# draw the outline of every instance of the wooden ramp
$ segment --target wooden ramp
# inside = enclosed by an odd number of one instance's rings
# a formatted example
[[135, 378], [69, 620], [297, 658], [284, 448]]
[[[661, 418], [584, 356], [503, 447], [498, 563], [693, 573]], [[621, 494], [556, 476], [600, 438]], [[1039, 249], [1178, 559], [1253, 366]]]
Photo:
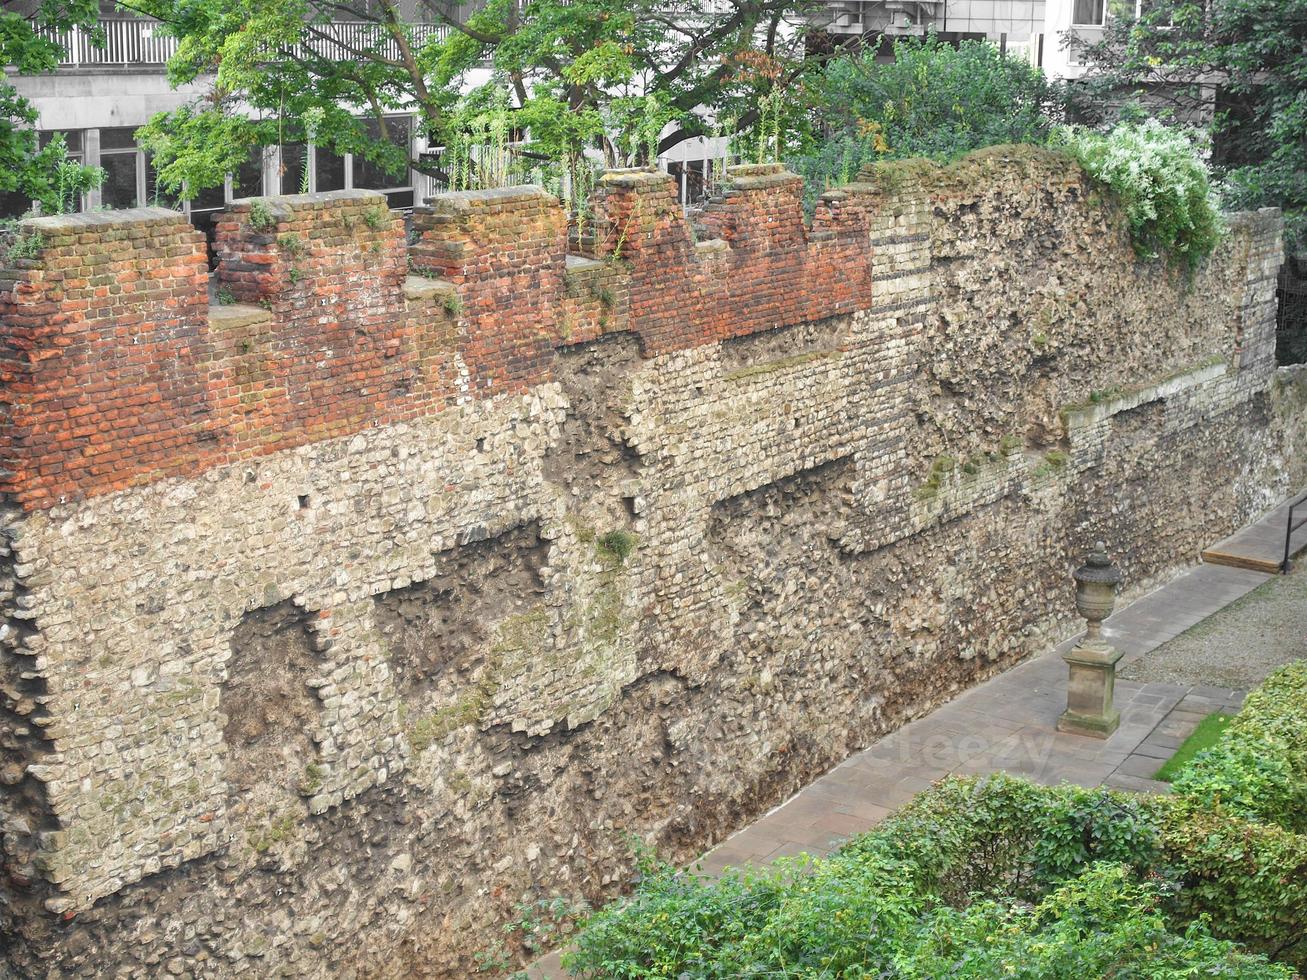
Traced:
[[[1286, 526], [1290, 504], [1303, 498], [1303, 494], [1299, 493], [1285, 501], [1253, 524], [1246, 527], [1201, 553], [1204, 562], [1271, 573], [1279, 572], [1284, 553]], [[1293, 533], [1290, 544], [1290, 558], [1307, 549], [1307, 522]], [[1297, 505], [1294, 511], [1295, 524], [1307, 518], [1307, 501]]]

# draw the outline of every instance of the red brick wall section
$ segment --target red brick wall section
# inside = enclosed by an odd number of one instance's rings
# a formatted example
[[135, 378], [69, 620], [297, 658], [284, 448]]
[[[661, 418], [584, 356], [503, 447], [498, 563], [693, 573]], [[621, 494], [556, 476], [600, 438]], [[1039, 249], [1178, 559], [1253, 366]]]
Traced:
[[454, 193], [431, 199], [428, 206], [415, 209], [412, 228], [419, 238], [409, 251], [414, 270], [455, 283], [464, 334], [460, 350], [470, 375], [472, 392], [480, 397], [518, 390], [547, 379], [554, 346], [558, 340], [562, 307], [567, 227], [563, 212], [555, 198], [532, 186]]
[[215, 330], [220, 378], [215, 390], [227, 422], [228, 452], [238, 454], [285, 446], [299, 431], [318, 439], [354, 432], [374, 420], [413, 414], [429, 393], [423, 393], [401, 286], [407, 269], [402, 221], [388, 210], [383, 196], [363, 190], [237, 201], [217, 222], [218, 285], [240, 302], [262, 304], [273, 314], [274, 324], [258, 344], [245, 335], [234, 345]]
[[[595, 263], [567, 259], [567, 222], [556, 200], [534, 187], [441, 195], [413, 214], [414, 244], [405, 250], [403, 223], [375, 192], [355, 191], [237, 201], [217, 221], [216, 297], [244, 305], [210, 309], [203, 237], [179, 214], [158, 209], [33, 219], [25, 227], [42, 238], [37, 254], [0, 273], [1, 450], [5, 458], [0, 487], [27, 508], [47, 507], [65, 498], [106, 492], [441, 410], [461, 397], [517, 392], [549, 378], [554, 348], [618, 330], [635, 331], [647, 356], [866, 308], [872, 303], [867, 214], [875, 195], [856, 186], [822, 201], [811, 230], [804, 227], [798, 179], [773, 165], [738, 169], [733, 189], [707, 210], [706, 226], [724, 242], [694, 243], [669, 176], [646, 170], [607, 175], [595, 203]], [[410, 272], [449, 281], [452, 291], [406, 280]]]
[[122, 213], [108, 212], [37, 218], [24, 222], [23, 235], [41, 244], [37, 258], [20, 260], [0, 276], [0, 445], [6, 459], [0, 490], [17, 496], [27, 508], [51, 506], [66, 496], [113, 491], [154, 475], [202, 464], [215, 422], [200, 364], [207, 359], [207, 256], [203, 238], [182, 215], [158, 207]]
[[647, 356], [868, 308], [871, 303], [871, 260], [865, 216], [868, 196], [855, 188], [821, 203], [810, 232], [803, 219], [801, 179], [775, 164], [733, 168], [731, 188], [704, 211], [706, 234], [727, 244], [725, 254], [703, 243], [693, 243], [670, 177], [655, 171], [611, 172], [601, 180], [596, 206], [596, 253], [624, 263], [629, 270], [631, 328], [639, 334]]

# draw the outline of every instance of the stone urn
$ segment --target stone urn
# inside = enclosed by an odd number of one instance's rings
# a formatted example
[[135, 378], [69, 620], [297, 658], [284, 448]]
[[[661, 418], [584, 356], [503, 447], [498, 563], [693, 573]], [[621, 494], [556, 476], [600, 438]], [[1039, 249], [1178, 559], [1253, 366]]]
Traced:
[[1087, 630], [1082, 645], [1102, 644], [1102, 623], [1114, 610], [1116, 590], [1121, 580], [1121, 573], [1110, 561], [1103, 542], [1097, 542], [1084, 564], [1072, 573], [1076, 584], [1076, 605], [1078, 613], [1087, 620]]
[[1121, 581], [1121, 574], [1108, 557], [1104, 543], [1099, 542], [1081, 567], [1074, 572], [1077, 611], [1087, 620], [1086, 636], [1063, 657], [1069, 668], [1066, 710], [1058, 720], [1057, 729], [1062, 732], [1106, 739], [1119, 725], [1119, 712], [1113, 707], [1115, 667], [1122, 655], [1102, 638], [1102, 623], [1114, 609], [1116, 589]]

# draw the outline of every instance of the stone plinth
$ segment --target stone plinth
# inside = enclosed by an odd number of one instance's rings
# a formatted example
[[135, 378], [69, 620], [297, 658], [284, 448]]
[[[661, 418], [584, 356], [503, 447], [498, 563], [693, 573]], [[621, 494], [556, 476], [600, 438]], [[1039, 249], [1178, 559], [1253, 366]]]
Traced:
[[1119, 723], [1119, 713], [1114, 706], [1115, 666], [1123, 654], [1102, 641], [1079, 645], [1062, 656], [1069, 666], [1067, 708], [1057, 722], [1058, 731], [1105, 739], [1115, 731]]

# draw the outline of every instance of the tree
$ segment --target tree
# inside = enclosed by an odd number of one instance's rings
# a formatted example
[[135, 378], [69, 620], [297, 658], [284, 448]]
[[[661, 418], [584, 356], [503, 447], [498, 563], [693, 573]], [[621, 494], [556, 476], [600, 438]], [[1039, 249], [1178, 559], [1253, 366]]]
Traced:
[[[471, 121], [494, 109], [496, 86], [507, 92], [516, 131], [529, 126], [536, 155], [558, 160], [590, 147], [602, 149], [609, 164], [629, 163], [712, 126], [709, 116], [731, 114], [742, 128], [758, 121], [757, 98], [804, 72], [801, 30], [792, 20], [807, 0], [728, 0], [709, 16], [699, 0], [492, 0], [465, 17], [444, 0], [413, 0], [417, 13], [443, 28], [436, 36], [404, 14], [396, 0], [139, 0], [135, 7], [158, 18], [181, 40], [168, 72], [174, 83], [190, 82], [216, 70], [215, 84], [208, 98], [155, 118], [142, 134], [160, 165], [160, 182], [173, 191], [214, 186], [247, 159], [251, 147], [306, 140], [310, 129], [316, 143], [339, 153], [352, 152], [396, 172], [408, 167], [446, 178], [443, 166], [409, 156], [387, 130], [387, 114], [411, 111], [433, 145], [456, 142]], [[469, 76], [488, 64], [493, 81], [466, 92]], [[332, 25], [341, 19], [366, 25], [347, 34]], [[767, 74], [756, 71], [759, 58], [776, 68]], [[674, 133], [661, 133], [669, 122], [679, 123]]]
[[1139, 19], [1120, 18], [1110, 23], [1101, 40], [1093, 43], [1074, 37], [1068, 39], [1089, 68], [1074, 98], [1078, 113], [1097, 121], [1134, 100], [1151, 112], [1193, 122], [1213, 112], [1214, 162], [1227, 207], [1275, 206], [1284, 209], [1287, 241], [1291, 249], [1307, 251], [1307, 0], [1155, 0]]
[[[40, 202], [43, 210], [52, 214], [74, 208], [79, 195], [99, 182], [103, 174], [96, 168], [84, 167], [68, 159], [63, 137], [58, 135], [41, 148], [36, 130], [37, 114], [30, 101], [22, 97], [11, 83], [0, 76], [0, 191], [14, 192]], [[12, 66], [18, 75], [54, 71], [64, 50], [51, 35], [78, 27], [94, 31], [99, 14], [98, 0], [42, 0], [34, 9], [27, 3], [20, 5], [9, 0], [0, 0], [0, 65]]]

